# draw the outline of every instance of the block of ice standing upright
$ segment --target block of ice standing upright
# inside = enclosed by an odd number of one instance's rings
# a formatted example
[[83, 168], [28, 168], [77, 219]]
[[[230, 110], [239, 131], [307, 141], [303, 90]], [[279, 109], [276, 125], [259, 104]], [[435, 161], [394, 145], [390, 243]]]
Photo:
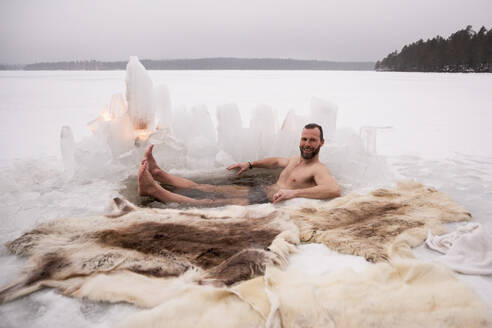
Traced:
[[261, 158], [274, 156], [273, 142], [277, 133], [277, 112], [269, 106], [265, 105], [258, 105], [253, 110], [253, 114], [250, 121], [251, 136], [254, 140], [253, 142], [256, 146], [257, 144], [255, 158]]
[[191, 124], [189, 123], [190, 128], [194, 131], [195, 135], [198, 135], [202, 136], [211, 142], [216, 144], [217, 140], [217, 133], [210, 114], [206, 105], [196, 105], [191, 108], [191, 114], [193, 118], [193, 122]]
[[177, 107], [174, 114], [173, 129], [175, 135], [177, 139], [187, 144], [195, 137], [201, 136], [215, 144], [217, 143], [216, 129], [206, 106], [204, 105], [198, 105], [188, 109], [187, 107], [181, 106]]
[[158, 123], [158, 127], [163, 130], [169, 133], [172, 131], [173, 117], [171, 102], [169, 91], [165, 84], [161, 84], [156, 86], [154, 90], [155, 94], [156, 116]]
[[131, 122], [129, 117], [128, 112], [125, 111], [117, 116], [110, 122], [108, 134], [107, 139], [108, 144], [111, 150], [113, 157], [117, 157], [124, 153], [128, 152], [134, 148], [135, 141], [135, 137]]
[[228, 103], [230, 104], [219, 105], [216, 112], [217, 122], [217, 134], [218, 144], [221, 150], [230, 155], [237, 161], [241, 160], [242, 147], [238, 147], [238, 144], [243, 145], [242, 140], [239, 140], [238, 135], [242, 128], [242, 120], [240, 112], [237, 105], [234, 103]]
[[370, 155], [376, 155], [377, 153], [377, 135], [379, 130], [384, 130], [391, 129], [391, 127], [387, 126], [364, 126], [360, 128], [360, 132], [359, 134], [364, 147], [365, 152]]
[[303, 116], [296, 114], [295, 110], [290, 110], [287, 114], [281, 126], [280, 130], [284, 132], [292, 132], [296, 134], [296, 135], [300, 135], [301, 132], [304, 126], [309, 123], [307, 118]]
[[287, 157], [291, 157], [299, 153], [299, 141], [303, 127], [308, 123], [309, 123], [307, 117], [296, 114], [294, 110], [290, 110], [285, 117], [280, 129], [278, 133], [275, 138], [274, 146], [273, 148], [277, 155], [275, 156]]
[[121, 93], [117, 93], [112, 95], [109, 109], [109, 114], [111, 119], [114, 119], [118, 117], [127, 111], [127, 107], [122, 94]]
[[316, 123], [322, 126], [324, 135], [324, 139], [330, 140], [334, 138], [336, 130], [337, 112], [337, 107], [334, 103], [321, 99], [312, 97], [311, 101], [310, 116], [311, 123]]
[[128, 113], [134, 129], [139, 130], [147, 130], [151, 131], [154, 129], [155, 119], [154, 89], [152, 81], [148, 73], [137, 57], [132, 56], [127, 64], [126, 79], [126, 95], [128, 107]]

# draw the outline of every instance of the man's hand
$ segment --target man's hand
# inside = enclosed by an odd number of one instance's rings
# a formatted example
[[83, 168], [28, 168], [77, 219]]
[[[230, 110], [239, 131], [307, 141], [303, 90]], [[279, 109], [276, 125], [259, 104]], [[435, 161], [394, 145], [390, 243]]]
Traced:
[[287, 189], [280, 189], [278, 192], [273, 195], [273, 202], [274, 204], [279, 202], [279, 201], [291, 199], [296, 197], [296, 192], [295, 190]]
[[239, 169], [240, 170], [236, 173], [239, 175], [248, 170], [249, 168], [249, 167], [248, 163], [235, 163], [237, 164], [233, 164], [226, 168], [229, 170], [235, 169]]

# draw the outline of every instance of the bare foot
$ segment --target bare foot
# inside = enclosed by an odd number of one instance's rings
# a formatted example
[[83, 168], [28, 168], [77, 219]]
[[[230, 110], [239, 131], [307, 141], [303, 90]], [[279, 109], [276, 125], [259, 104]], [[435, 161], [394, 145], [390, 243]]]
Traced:
[[168, 185], [172, 185], [179, 188], [194, 188], [198, 185], [194, 182], [185, 178], [174, 176], [161, 169], [158, 165], [152, 153], [154, 145], [150, 145], [146, 151], [143, 158], [142, 165], [145, 161], [147, 164], [148, 170], [154, 180], [157, 182]]
[[158, 188], [155, 181], [154, 180], [148, 169], [148, 162], [144, 159], [141, 164], [138, 173], [138, 194], [141, 196], [152, 196]]
[[144, 155], [144, 158], [142, 162], [147, 160], [148, 165], [148, 169], [152, 176], [160, 174], [162, 170], [158, 165], [152, 153], [154, 145], [150, 145], [146, 151]]

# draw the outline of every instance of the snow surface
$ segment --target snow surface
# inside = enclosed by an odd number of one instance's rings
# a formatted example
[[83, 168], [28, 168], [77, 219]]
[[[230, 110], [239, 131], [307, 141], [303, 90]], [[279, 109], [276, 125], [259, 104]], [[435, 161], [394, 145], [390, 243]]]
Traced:
[[[163, 128], [176, 134], [177, 141], [160, 147], [162, 166], [185, 175], [226, 175], [224, 168], [232, 159], [249, 160], [277, 152], [284, 153], [297, 148], [300, 120], [309, 115], [325, 122], [329, 141], [321, 151], [321, 157], [341, 183], [344, 192], [369, 190], [382, 185], [390, 185], [402, 177], [414, 178], [447, 193], [470, 211], [475, 219], [492, 231], [492, 135], [492, 74], [453, 74], [311, 71], [149, 71], [152, 82], [156, 87], [156, 101], [163, 110], [157, 116]], [[0, 72], [0, 214], [2, 218], [0, 242], [11, 240], [39, 223], [58, 217], [82, 217], [107, 211], [111, 197], [119, 196], [127, 178], [134, 175], [143, 149], [136, 149], [135, 154], [115, 160], [107, 142], [92, 134], [87, 124], [95, 119], [105, 106], [110, 113], [119, 99], [113, 95], [125, 92], [125, 71], [99, 72], [5, 72]], [[76, 327], [109, 327], [137, 309], [127, 305], [109, 305], [71, 299], [48, 289], [0, 307], [1, 327], [45, 327], [70, 325]], [[369, 264], [359, 257], [336, 254], [322, 245], [304, 245], [292, 259], [290, 266], [311, 273], [322, 274], [348, 267], [360, 270]], [[0, 286], [14, 280], [23, 260], [8, 255], [5, 247], [0, 247]], [[492, 277], [459, 276], [492, 306]], [[419, 258], [430, 261], [438, 255], [420, 246], [416, 251]], [[266, 134], [273, 127], [279, 138]], [[336, 120], [337, 130], [328, 128]], [[176, 153], [185, 144], [186, 152]]]

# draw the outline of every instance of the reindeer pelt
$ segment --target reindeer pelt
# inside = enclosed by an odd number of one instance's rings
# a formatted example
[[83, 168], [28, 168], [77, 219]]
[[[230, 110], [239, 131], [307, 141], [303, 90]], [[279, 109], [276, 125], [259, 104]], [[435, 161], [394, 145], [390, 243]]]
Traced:
[[[288, 253], [295, 250], [295, 245], [299, 243], [297, 228], [285, 213], [275, 210], [272, 205], [249, 208], [231, 206], [216, 210], [185, 210], [138, 208], [117, 199], [118, 207], [125, 209], [124, 213], [112, 213], [111, 218], [100, 216], [78, 219], [59, 219], [42, 224], [6, 245], [13, 254], [30, 257], [19, 280], [0, 291], [0, 301], [4, 302], [32, 292], [46, 286], [59, 286], [72, 291], [87, 277], [100, 273], [127, 271], [152, 277], [165, 278], [178, 277], [192, 270], [195, 283], [222, 286], [228, 285], [263, 274], [266, 265], [286, 265]], [[71, 280], [75, 283], [71, 287], [59, 282]]]
[[[255, 278], [226, 289], [203, 286], [176, 285], [172, 288], [164, 288], [161, 283], [155, 282], [152, 288], [162, 295], [158, 301], [154, 295], [148, 298], [156, 300], [151, 309], [138, 312], [123, 320], [117, 327], [122, 328], [145, 327], [291, 327], [448, 327], [492, 327], [491, 309], [467, 286], [454, 276], [453, 272], [439, 265], [411, 260], [396, 260], [392, 264], [378, 263], [359, 273], [348, 269], [324, 275], [308, 275], [298, 271], [285, 272], [273, 267], [268, 267], [264, 276]], [[92, 282], [91, 288], [84, 290], [86, 296], [101, 295], [110, 290], [107, 279]], [[126, 299], [130, 298], [145, 299], [146, 288], [142, 291], [123, 287], [113, 299]], [[140, 283], [128, 275], [114, 278], [120, 287], [130, 283]]]
[[395, 189], [378, 189], [364, 195], [352, 194], [326, 202], [317, 207], [285, 208], [291, 218], [299, 228], [301, 243], [323, 243], [331, 249], [341, 253], [362, 256], [371, 262], [388, 261], [393, 258], [402, 257], [412, 257], [410, 247], [415, 247], [423, 242], [429, 229], [436, 234], [440, 234], [446, 231], [442, 223], [465, 221], [471, 220], [471, 214], [445, 194], [411, 180], [398, 182]]

